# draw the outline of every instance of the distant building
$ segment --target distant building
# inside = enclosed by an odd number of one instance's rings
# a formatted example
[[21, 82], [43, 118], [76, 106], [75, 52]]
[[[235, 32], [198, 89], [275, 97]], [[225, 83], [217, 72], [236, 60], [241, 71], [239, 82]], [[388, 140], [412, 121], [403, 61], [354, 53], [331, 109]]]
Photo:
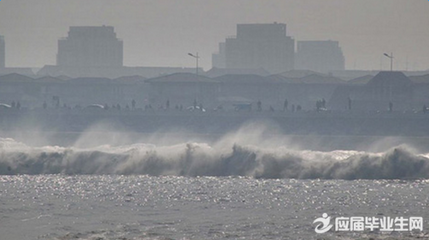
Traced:
[[[287, 71], [293, 69], [294, 63], [294, 40], [290, 37], [286, 36], [286, 24], [276, 23], [271, 24], [237, 24], [237, 35], [238, 36], [226, 39], [224, 52], [226, 68], [243, 69], [253, 69], [262, 68], [273, 74]], [[219, 55], [215, 56], [222, 60], [223, 48], [221, 43], [220, 48]], [[215, 64], [222, 65], [218, 63], [214, 61]]]
[[216, 101], [219, 89], [219, 82], [210, 78], [192, 73], [175, 73], [168, 75], [149, 79], [145, 81], [150, 84], [149, 103], [155, 106], [160, 106], [169, 101], [173, 106], [178, 105], [182, 105], [185, 107], [192, 106], [194, 102], [201, 104], [205, 107], [214, 107], [214, 102]]
[[241, 69], [223, 68], [213, 68], [203, 74], [207, 77], [214, 78], [219, 77], [225, 75], [250, 75], [267, 76], [272, 75], [264, 69], [263, 68], [253, 69]]
[[403, 72], [388, 71], [384, 71], [379, 73], [368, 81], [361, 83], [355, 83], [351, 82], [346, 85], [340, 85], [333, 94], [329, 102], [329, 106], [334, 110], [343, 110], [347, 109], [348, 101], [351, 101], [352, 108], [353, 110], [376, 111], [387, 111], [389, 104], [393, 104], [393, 109], [402, 111], [411, 110], [416, 107], [419, 108], [425, 104], [426, 104], [425, 99], [419, 96], [427, 95], [428, 88], [423, 85], [417, 85], [410, 80]]
[[220, 44], [219, 42], [219, 52], [214, 54], [212, 54], [212, 67], [215, 68], [226, 68], [225, 49], [225, 42], [221, 42]]
[[117, 38], [113, 27], [109, 26], [79, 26], [75, 27], [70, 27], [67, 37], [58, 41], [57, 65], [67, 67], [119, 67], [123, 66], [123, 42]]
[[345, 60], [341, 49], [338, 42], [328, 40], [330, 41], [298, 41], [297, 46], [297, 51], [295, 61], [295, 68], [301, 70], [309, 70], [322, 73], [328, 73], [334, 71], [341, 71], [345, 69]]
[[5, 41], [3, 36], [0, 36], [0, 76], [6, 75], [13, 74], [13, 73], [22, 75], [30, 77], [32, 77], [35, 75], [31, 68], [13, 67], [15, 68], [7, 67], [6, 66], [6, 46]]
[[[148, 78], [152, 78], [181, 72], [182, 73], [186, 72], [189, 73], [195, 73], [195, 67], [191, 68], [171, 67], [128, 67], [124, 66], [120, 67], [72, 67], [60, 66], [46, 65], [36, 73], [39, 77], [44, 76], [67, 76], [72, 78], [85, 77], [117, 78], [127, 76], [132, 76], [137, 75], [142, 76]], [[205, 73], [200, 67], [199, 72], [201, 73]]]
[[80, 106], [83, 107], [93, 104], [119, 104], [122, 106], [131, 105], [132, 100], [136, 101], [138, 107], [142, 107], [143, 102], [148, 98], [149, 92], [149, 84], [145, 82], [146, 79], [140, 76], [132, 76], [115, 79], [86, 77], [79, 78], [55, 77], [49, 76], [37, 78], [14, 73], [0, 76], [0, 103], [10, 104], [18, 101], [26, 108], [41, 108], [43, 103], [46, 102], [49, 108], [53, 106], [53, 97], [58, 95], [62, 108], [65, 104], [70, 107]]
[[2, 36], [0, 36], [0, 68], [5, 68], [5, 44], [4, 37]]

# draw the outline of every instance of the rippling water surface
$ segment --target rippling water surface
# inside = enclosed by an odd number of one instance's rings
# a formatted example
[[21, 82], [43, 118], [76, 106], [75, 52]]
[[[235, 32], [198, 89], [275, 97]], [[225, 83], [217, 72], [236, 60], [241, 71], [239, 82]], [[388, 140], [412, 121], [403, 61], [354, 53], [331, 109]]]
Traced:
[[[425, 180], [356, 180], [350, 181], [340, 180], [257, 179], [246, 177], [194, 177], [160, 176], [80, 175], [71, 176], [59, 175], [17, 175], [0, 177], [0, 231], [2, 239], [228, 239], [307, 239], [328, 238], [337, 239], [376, 238], [387, 238], [392, 237], [396, 239], [428, 237], [427, 232], [407, 233], [342, 233], [332, 232], [316, 236], [312, 222], [326, 212], [332, 217], [345, 216], [421, 216], [429, 221], [429, 194], [429, 182]], [[423, 227], [428, 228], [427, 221]]]
[[[128, 139], [128, 135], [107, 132], [102, 136], [90, 132], [84, 133], [74, 144], [57, 146], [55, 141], [42, 143], [40, 136], [21, 137], [24, 141], [7, 138], [0, 138], [0, 239], [14, 240], [53, 239], [116, 239], [349, 239], [429, 239], [429, 176], [429, 151], [425, 143], [426, 139], [384, 139], [336, 137], [332, 141], [326, 138], [307, 136], [301, 139], [273, 134], [265, 134], [263, 129], [252, 126], [212, 141], [196, 140], [180, 136], [174, 142], [170, 136], [145, 136], [141, 139]], [[340, 232], [330, 231], [322, 235], [315, 234], [313, 221], [324, 213], [332, 217], [407, 217], [416, 216], [424, 218], [424, 232]]]

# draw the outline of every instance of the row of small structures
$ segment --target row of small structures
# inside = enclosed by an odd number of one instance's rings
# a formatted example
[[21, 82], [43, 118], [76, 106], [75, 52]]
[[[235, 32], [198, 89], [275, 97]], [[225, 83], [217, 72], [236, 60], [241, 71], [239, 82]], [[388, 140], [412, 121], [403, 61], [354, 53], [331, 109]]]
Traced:
[[172, 109], [202, 106], [207, 109], [233, 109], [239, 106], [253, 105], [253, 110], [257, 109], [258, 101], [263, 102], [265, 109], [284, 109], [285, 99], [290, 107], [294, 106], [309, 110], [315, 109], [344, 110], [386, 110], [391, 103], [396, 110], [406, 110], [421, 109], [425, 105], [429, 105], [429, 75], [407, 77], [401, 72], [381, 72], [374, 76], [367, 76], [347, 81], [328, 75], [305, 71], [300, 72], [263, 76], [248, 74], [229, 74], [211, 78], [206, 76], [189, 73], [176, 73], [148, 79], [140, 76], [130, 76], [113, 79], [105, 78], [70, 78], [65, 76], [33, 78], [17, 74], [11, 74], [0, 76], [0, 102], [10, 104], [18, 101], [22, 107], [35, 108], [42, 106], [45, 102], [48, 106], [87, 106], [92, 104], [128, 106], [132, 109], [131, 102], [136, 102], [134, 108], [146, 108], [150, 106], [154, 109], [161, 109], [168, 103]]

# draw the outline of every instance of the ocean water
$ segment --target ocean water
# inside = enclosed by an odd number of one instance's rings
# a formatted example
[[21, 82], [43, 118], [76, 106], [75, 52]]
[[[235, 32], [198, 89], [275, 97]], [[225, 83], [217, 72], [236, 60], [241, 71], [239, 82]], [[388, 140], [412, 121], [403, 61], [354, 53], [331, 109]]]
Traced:
[[[239, 133], [230, 134], [215, 141], [161, 137], [127, 140], [123, 135], [100, 139], [98, 134], [85, 134], [73, 144], [60, 146], [40, 140], [44, 144], [32, 144], [35, 140], [21, 141], [11, 138], [0, 139], [0, 239], [223, 239], [429, 239], [429, 193], [429, 155], [422, 146], [416, 148], [404, 141], [380, 140], [364, 145], [320, 150], [305, 144], [284, 136], [266, 135], [262, 132], [250, 135]], [[423, 231], [387, 232], [339, 232], [332, 230], [322, 234], [316, 234], [314, 220], [321, 217], [324, 212], [333, 218], [358, 216], [369, 217], [424, 217]]]
[[385, 233], [376, 232], [352, 233], [330, 232], [318, 235], [314, 231], [313, 221], [324, 213], [334, 216], [420, 216], [428, 220], [429, 185], [427, 180], [414, 180], [410, 181], [398, 180], [305, 180], [283, 179], [257, 179], [250, 177], [189, 177], [132, 175], [128, 176], [112, 175], [20, 175], [0, 177], [0, 227], [1, 239], [360, 239], [420, 239], [429, 237], [426, 228], [423, 232]]

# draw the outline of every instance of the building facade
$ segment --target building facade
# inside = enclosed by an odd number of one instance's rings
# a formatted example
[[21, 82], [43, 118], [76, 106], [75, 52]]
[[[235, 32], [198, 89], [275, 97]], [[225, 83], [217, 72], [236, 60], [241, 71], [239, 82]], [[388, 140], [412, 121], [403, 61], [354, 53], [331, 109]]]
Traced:
[[345, 61], [343, 53], [337, 41], [330, 41], [298, 41], [297, 46], [297, 51], [295, 60], [295, 69], [302, 70], [309, 70], [321, 73], [328, 73], [334, 71], [341, 71], [345, 69]]
[[227, 38], [225, 42], [225, 67], [232, 69], [255, 69], [262, 68], [273, 74], [279, 73], [293, 69], [294, 63], [294, 40], [290, 37], [286, 35], [286, 24], [276, 23], [270, 24], [237, 24], [237, 37]]
[[117, 38], [113, 27], [109, 26], [78, 26], [69, 28], [68, 37], [59, 40], [58, 44], [57, 65], [67, 67], [119, 67], [123, 66], [123, 41]]
[[3, 36], [0, 36], [0, 68], [5, 68], [5, 41]]
[[212, 54], [212, 67], [215, 68], [226, 68], [225, 51], [225, 42], [221, 42], [220, 44], [219, 42], [219, 52], [214, 54]]
[[[425, 84], [416, 84], [402, 72], [390, 71], [383, 71], [374, 76], [366, 83], [364, 83], [341, 85], [335, 90], [329, 102], [329, 105], [332, 110], [343, 110], [347, 109], [351, 110], [368, 111], [386, 111], [390, 109], [396, 111], [408, 111], [417, 109], [421, 109], [424, 104], [427, 104], [426, 100], [423, 96], [427, 95], [428, 88], [425, 89]], [[423, 94], [422, 95], [422, 90], [427, 93]]]

